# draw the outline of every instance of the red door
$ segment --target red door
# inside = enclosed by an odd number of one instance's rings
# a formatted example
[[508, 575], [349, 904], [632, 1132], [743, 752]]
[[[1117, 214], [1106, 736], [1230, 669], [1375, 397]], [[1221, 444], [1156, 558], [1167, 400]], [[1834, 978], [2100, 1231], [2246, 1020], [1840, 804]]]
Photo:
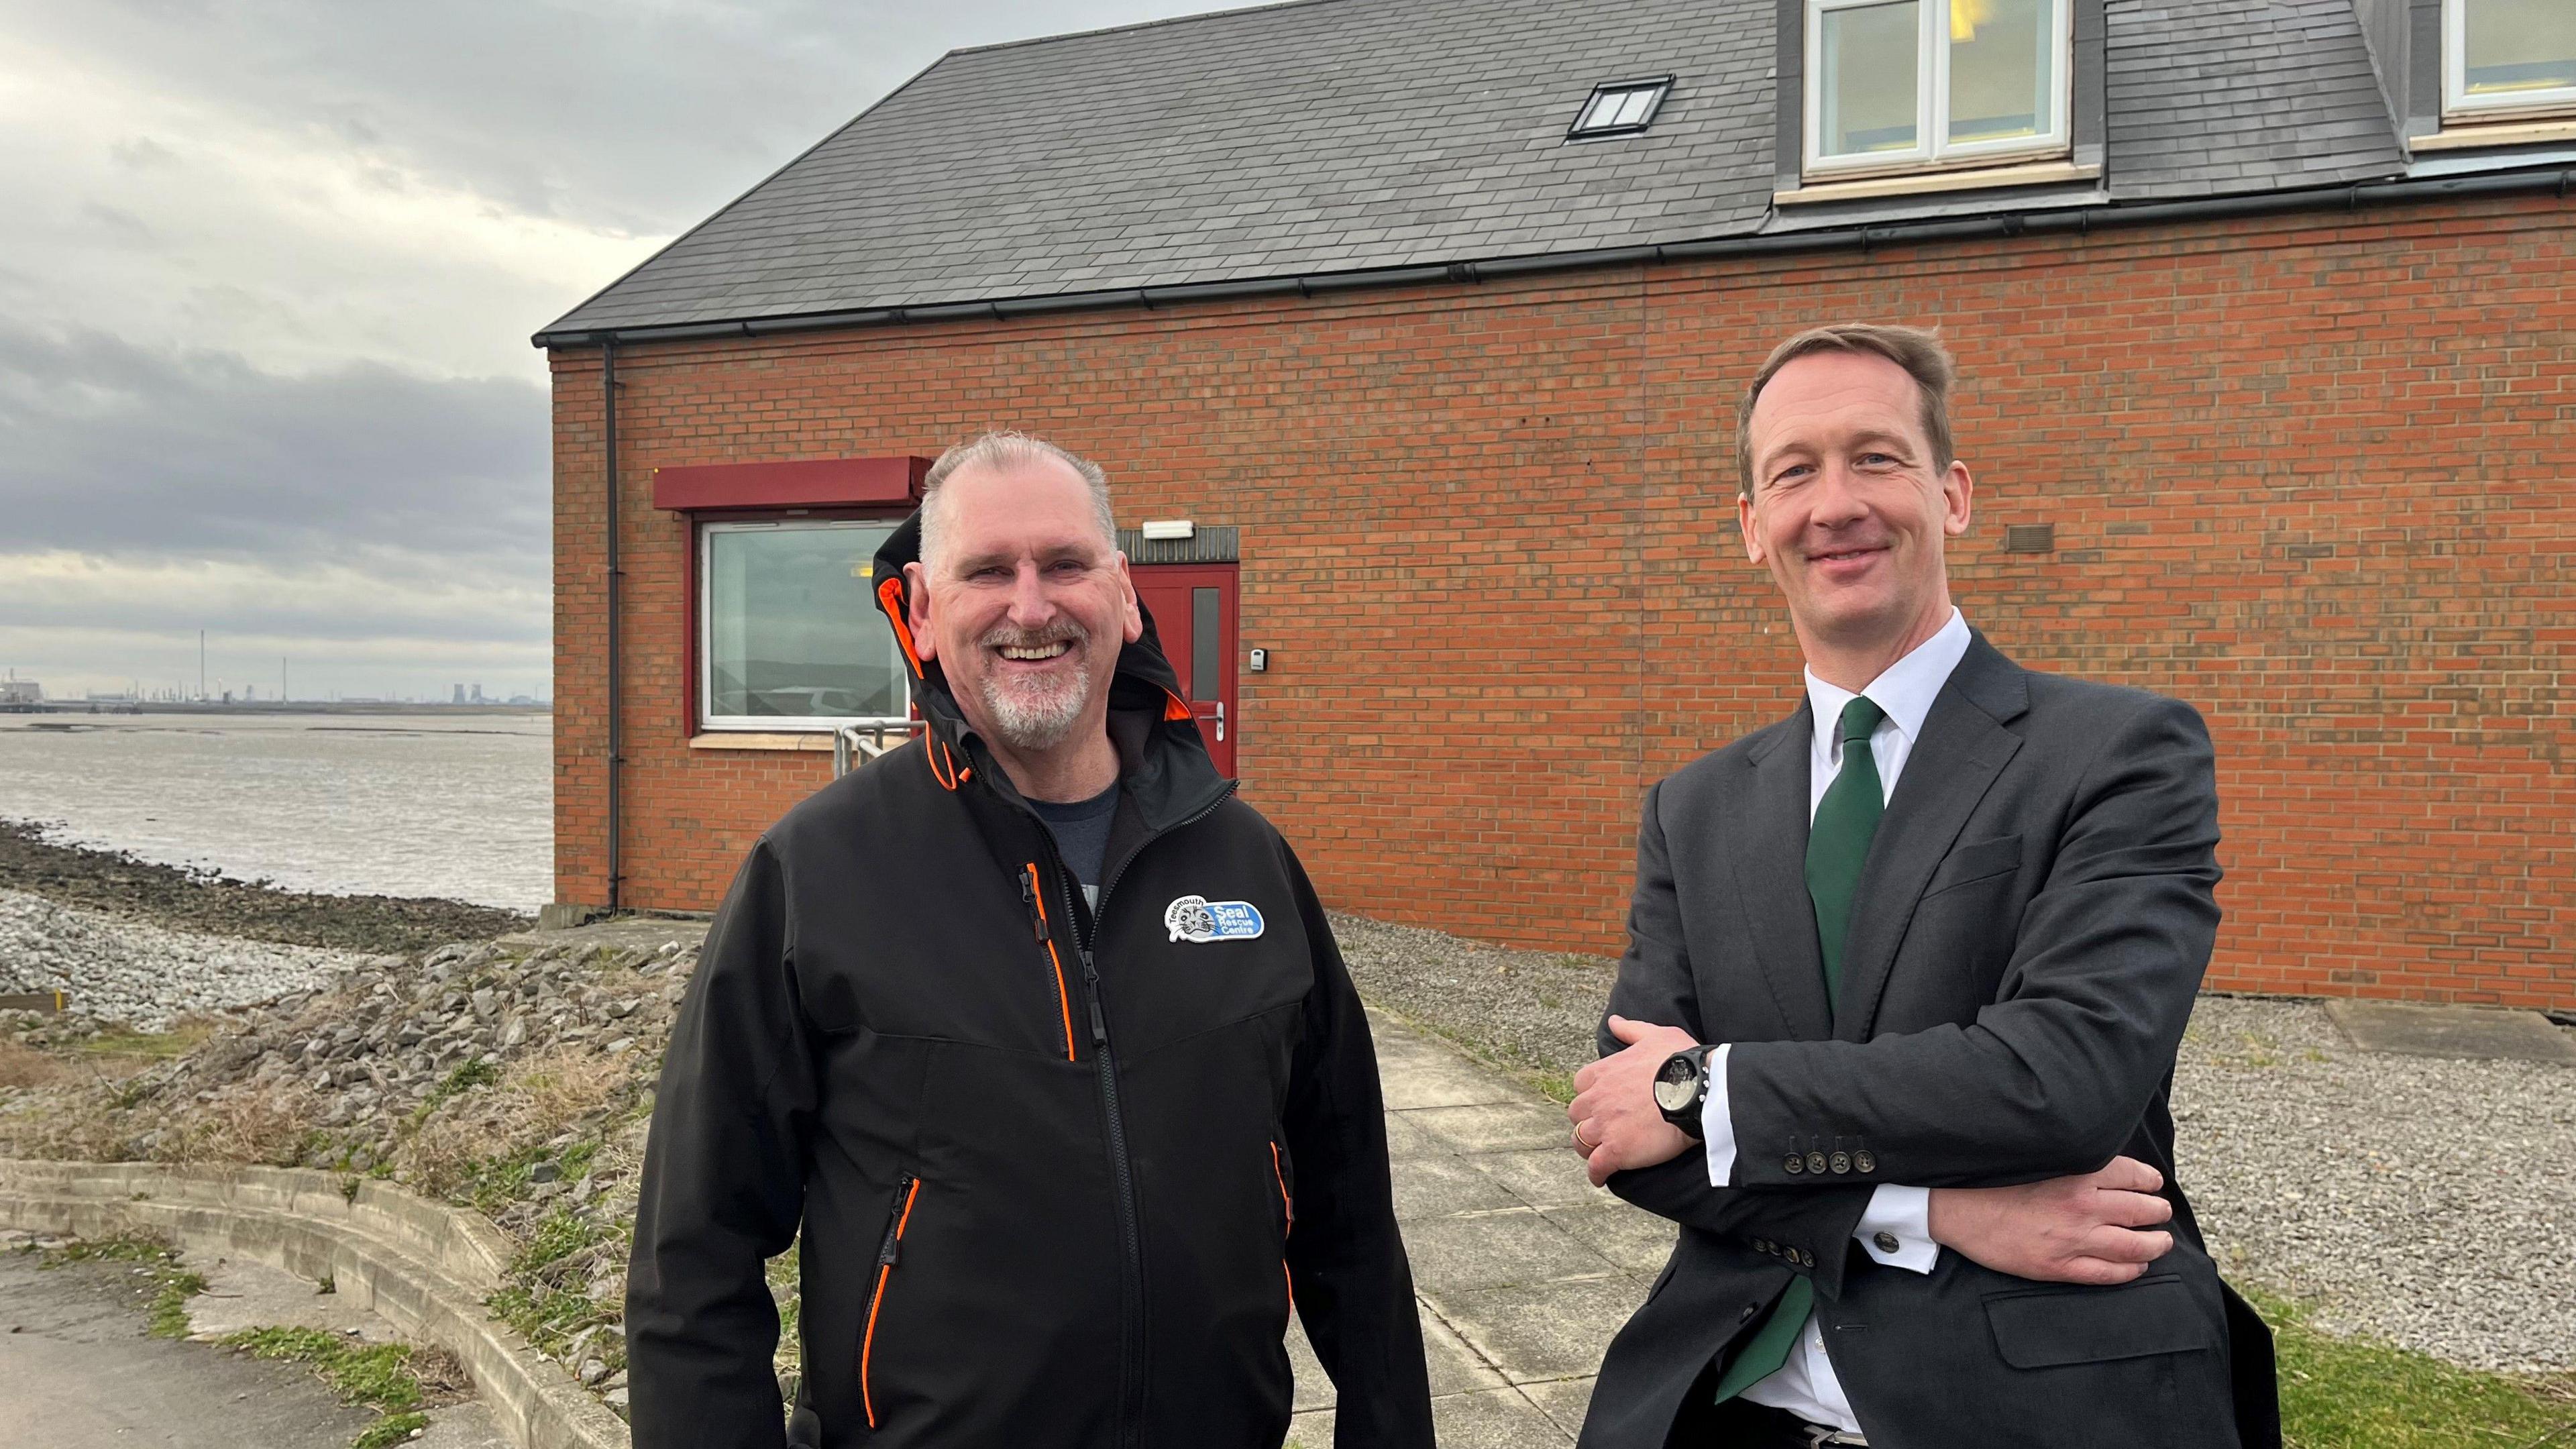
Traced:
[[1237, 694], [1238, 567], [1232, 564], [1192, 564], [1188, 565], [1131, 565], [1131, 574], [1141, 602], [1151, 616], [1164, 651], [1178, 675], [1184, 697], [1189, 700], [1217, 769], [1230, 779], [1236, 775], [1236, 739], [1240, 725]]

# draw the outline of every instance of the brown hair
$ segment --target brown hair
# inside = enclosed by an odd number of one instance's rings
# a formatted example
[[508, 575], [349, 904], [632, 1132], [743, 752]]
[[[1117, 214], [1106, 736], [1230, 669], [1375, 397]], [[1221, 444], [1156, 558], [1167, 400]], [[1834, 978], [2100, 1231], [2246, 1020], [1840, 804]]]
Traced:
[[1896, 363], [1913, 378], [1921, 392], [1921, 422], [1930, 444], [1934, 471], [1946, 470], [1955, 457], [1947, 412], [1947, 396], [1957, 374], [1953, 358], [1935, 331], [1902, 326], [1853, 323], [1826, 325], [1799, 332], [1778, 345], [1754, 376], [1738, 407], [1736, 450], [1744, 490], [1750, 494], [1754, 473], [1748, 426], [1757, 400], [1768, 382], [1789, 362], [1814, 353], [1839, 352], [1875, 355]]

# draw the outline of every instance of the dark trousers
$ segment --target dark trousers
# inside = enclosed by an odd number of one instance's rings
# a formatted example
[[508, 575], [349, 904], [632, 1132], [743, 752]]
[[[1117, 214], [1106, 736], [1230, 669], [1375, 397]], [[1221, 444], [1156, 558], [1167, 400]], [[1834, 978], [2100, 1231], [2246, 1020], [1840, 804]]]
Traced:
[[[1810, 1438], [1805, 1431], [1805, 1421], [1781, 1409], [1737, 1399], [1716, 1407], [1702, 1422], [1705, 1427], [1686, 1449], [1810, 1449]], [[1675, 1449], [1684, 1449], [1676, 1437]]]

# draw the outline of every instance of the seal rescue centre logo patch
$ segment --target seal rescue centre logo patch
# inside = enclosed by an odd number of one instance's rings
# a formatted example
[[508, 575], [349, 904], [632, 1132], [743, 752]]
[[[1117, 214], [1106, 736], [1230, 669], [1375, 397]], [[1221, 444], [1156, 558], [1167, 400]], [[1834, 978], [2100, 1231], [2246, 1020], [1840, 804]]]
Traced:
[[1260, 937], [1264, 931], [1264, 920], [1257, 908], [1246, 902], [1210, 902], [1199, 896], [1191, 895], [1174, 899], [1165, 910], [1164, 921], [1172, 942], [1203, 943], [1226, 940], [1247, 940]]

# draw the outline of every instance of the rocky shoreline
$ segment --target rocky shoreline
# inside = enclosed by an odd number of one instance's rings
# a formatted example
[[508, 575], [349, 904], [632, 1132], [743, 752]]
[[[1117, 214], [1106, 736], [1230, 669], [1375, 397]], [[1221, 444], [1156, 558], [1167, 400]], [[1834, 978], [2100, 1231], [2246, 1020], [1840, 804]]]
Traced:
[[532, 925], [531, 918], [516, 912], [445, 899], [323, 894], [285, 890], [265, 883], [144, 861], [124, 852], [66, 844], [43, 822], [0, 818], [0, 890], [40, 897], [60, 905], [204, 936], [368, 954], [421, 952], [454, 941], [487, 939]]

